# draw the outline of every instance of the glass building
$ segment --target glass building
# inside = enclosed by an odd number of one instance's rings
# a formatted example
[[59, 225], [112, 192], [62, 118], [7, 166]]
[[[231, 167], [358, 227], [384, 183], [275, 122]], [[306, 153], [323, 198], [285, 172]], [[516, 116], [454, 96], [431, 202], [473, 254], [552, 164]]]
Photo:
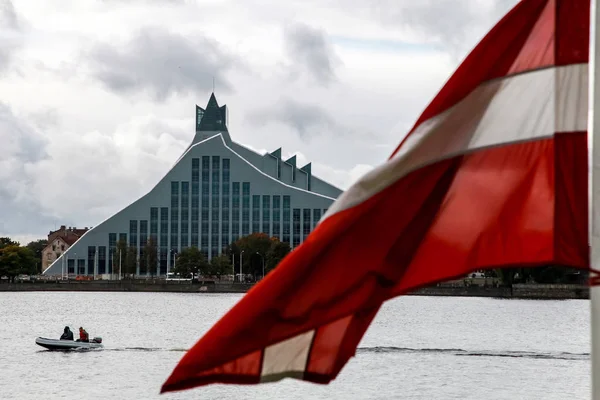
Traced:
[[[226, 105], [219, 107], [213, 92], [205, 109], [196, 106], [196, 132], [193, 141], [173, 167], [150, 192], [87, 232], [43, 272], [49, 275], [60, 275], [64, 268], [70, 274], [90, 275], [111, 273], [118, 240], [125, 240], [130, 247], [136, 247], [138, 256], [137, 275], [165, 275], [168, 267], [173, 264], [175, 254], [187, 247], [196, 246], [209, 258], [219, 254], [231, 243], [248, 234], [262, 232], [289, 243], [293, 248], [301, 244], [314, 227], [326, 210], [339, 195], [341, 190], [311, 174], [311, 163], [301, 167], [296, 166], [296, 156], [285, 160], [281, 159], [282, 149], [261, 155], [231, 140], [227, 127], [228, 114]], [[146, 265], [142, 249], [150, 237], [156, 240], [158, 255], [158, 265]]]

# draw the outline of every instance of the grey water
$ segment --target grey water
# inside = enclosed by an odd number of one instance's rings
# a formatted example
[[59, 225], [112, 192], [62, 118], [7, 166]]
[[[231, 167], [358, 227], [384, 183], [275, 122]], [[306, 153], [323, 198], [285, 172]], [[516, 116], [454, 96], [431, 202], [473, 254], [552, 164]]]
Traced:
[[[385, 304], [365, 335], [356, 354], [330, 385], [320, 385], [287, 379], [279, 382], [252, 386], [212, 385], [172, 394], [158, 395], [160, 387], [184, 353], [229, 309], [242, 297], [236, 294], [105, 293], [69, 292], [0, 292], [0, 399], [264, 399], [536, 399], [557, 400], [590, 398], [590, 377], [589, 302], [580, 300], [558, 301], [508, 300], [479, 298], [429, 297], [410, 296], [397, 298]], [[83, 325], [91, 336], [102, 336], [106, 348], [99, 351], [50, 352], [34, 344], [36, 336], [59, 337], [66, 324], [75, 330]]]

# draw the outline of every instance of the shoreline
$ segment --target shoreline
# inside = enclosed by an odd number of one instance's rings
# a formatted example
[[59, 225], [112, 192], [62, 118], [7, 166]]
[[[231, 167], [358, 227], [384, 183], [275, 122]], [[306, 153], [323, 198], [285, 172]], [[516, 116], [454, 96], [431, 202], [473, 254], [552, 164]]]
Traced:
[[[245, 293], [254, 285], [228, 282], [213, 282], [209, 284], [156, 281], [123, 281], [50, 281], [31, 283], [14, 283], [0, 282], [0, 292], [32, 292], [36, 291], [53, 292], [147, 292], [183, 293]], [[412, 296], [479, 297], [515, 299], [541, 299], [554, 300], [589, 299], [589, 287], [585, 285], [565, 284], [516, 284], [511, 287], [471, 286], [461, 286], [439, 285], [420, 289], [406, 294]]]

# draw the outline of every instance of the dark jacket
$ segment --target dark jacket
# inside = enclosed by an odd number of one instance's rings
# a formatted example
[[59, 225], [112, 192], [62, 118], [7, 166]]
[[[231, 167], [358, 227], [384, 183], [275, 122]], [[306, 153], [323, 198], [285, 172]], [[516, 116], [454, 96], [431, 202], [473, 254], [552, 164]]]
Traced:
[[69, 327], [65, 327], [64, 331], [60, 338], [60, 340], [74, 340], [74, 336], [72, 331], [71, 331]]

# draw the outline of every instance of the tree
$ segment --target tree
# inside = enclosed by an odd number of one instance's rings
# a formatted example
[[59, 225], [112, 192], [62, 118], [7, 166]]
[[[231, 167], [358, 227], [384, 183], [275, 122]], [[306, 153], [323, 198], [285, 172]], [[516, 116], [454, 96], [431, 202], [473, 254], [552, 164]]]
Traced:
[[126, 248], [126, 252], [125, 263], [123, 267], [123, 272], [131, 277], [135, 275], [137, 268], [137, 251], [136, 247], [130, 246]]
[[265, 268], [267, 273], [272, 270], [291, 252], [291, 248], [289, 243], [276, 240], [272, 242], [271, 246], [268, 251], [266, 257], [266, 264]]
[[125, 270], [125, 266], [127, 254], [127, 243], [125, 239], [121, 239], [116, 243], [116, 247], [113, 256], [113, 273], [119, 275]]
[[174, 267], [173, 266], [172, 272], [186, 278], [192, 277], [199, 274], [207, 274], [209, 271], [209, 265], [203, 253], [196, 247], [192, 246], [184, 249], [177, 255]]
[[8, 246], [20, 246], [20, 243], [13, 240], [7, 237], [0, 237], [0, 249], [1, 249]]
[[144, 256], [147, 267], [147, 269], [151, 276], [155, 275], [157, 271], [158, 259], [157, 250], [158, 252], [158, 247], [155, 238], [151, 236], [145, 244], [143, 251]]
[[[272, 244], [272, 240], [279, 240], [271, 237], [263, 233], [253, 233], [239, 239], [231, 245], [231, 251], [238, 260], [243, 251], [242, 259], [243, 261], [242, 269], [244, 274], [250, 274], [255, 276], [262, 275], [262, 260], [255, 254], [257, 253], [265, 258]], [[238, 273], [239, 269], [234, 272]]]
[[14, 282], [15, 277], [21, 274], [25, 274], [28, 275], [36, 273], [36, 261], [34, 252], [26, 247], [21, 247], [17, 245], [9, 245], [0, 249], [0, 276], [7, 276], [10, 280]]
[[[231, 252], [238, 261], [243, 250], [242, 258], [243, 262], [242, 269], [244, 274], [253, 274], [255, 277], [263, 274], [263, 261], [265, 264], [265, 274], [276, 267], [281, 260], [292, 250], [287, 242], [281, 242], [278, 238], [269, 236], [263, 233], [254, 233], [243, 237], [231, 244]], [[238, 268], [235, 272], [239, 274], [239, 266], [235, 266]]]
[[40, 269], [38, 269], [38, 272], [41, 272], [42, 252], [44, 248], [48, 245], [48, 243], [47, 239], [42, 239], [28, 243], [26, 247], [33, 251], [34, 255], [36, 259], [36, 265], [40, 265]]
[[209, 272], [210, 275], [217, 276], [220, 281], [222, 275], [227, 275], [233, 273], [233, 267], [231, 263], [230, 257], [226, 254], [222, 254], [211, 258]]

